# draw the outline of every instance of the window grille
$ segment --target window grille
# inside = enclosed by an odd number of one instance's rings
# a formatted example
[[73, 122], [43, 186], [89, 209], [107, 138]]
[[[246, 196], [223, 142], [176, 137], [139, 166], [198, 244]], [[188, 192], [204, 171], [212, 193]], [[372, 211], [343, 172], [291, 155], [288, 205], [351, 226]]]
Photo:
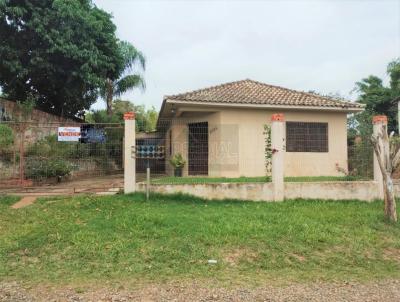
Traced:
[[328, 152], [328, 123], [306, 122], [286, 122], [286, 152]]

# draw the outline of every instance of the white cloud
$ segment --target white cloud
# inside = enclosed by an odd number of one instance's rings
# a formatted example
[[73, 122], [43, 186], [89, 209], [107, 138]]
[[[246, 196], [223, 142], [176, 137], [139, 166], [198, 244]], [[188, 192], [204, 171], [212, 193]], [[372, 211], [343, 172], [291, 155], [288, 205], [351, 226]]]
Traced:
[[[159, 107], [164, 95], [178, 93], [235, 80], [247, 78], [291, 88], [303, 90], [315, 90], [323, 93], [338, 92], [350, 98], [349, 92], [354, 88], [354, 83], [364, 77], [372, 73], [384, 78], [387, 63], [394, 58], [400, 56], [400, 1], [377, 1], [193, 1], [151, 1], [95, 0], [98, 6], [113, 14], [119, 37], [132, 43], [144, 52], [148, 61], [147, 69], [145, 73], [147, 88], [145, 94], [138, 91], [127, 93], [124, 97], [138, 103]], [[104, 105], [100, 102], [96, 107]]]

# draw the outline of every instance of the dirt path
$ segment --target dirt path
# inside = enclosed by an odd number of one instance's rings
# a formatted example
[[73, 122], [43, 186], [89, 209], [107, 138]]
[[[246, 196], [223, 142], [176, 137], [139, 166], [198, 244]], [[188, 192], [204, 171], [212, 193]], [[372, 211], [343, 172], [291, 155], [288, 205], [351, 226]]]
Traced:
[[13, 209], [17, 209], [22, 208], [28, 206], [32, 204], [36, 201], [37, 197], [33, 196], [24, 196], [26, 197], [22, 197], [21, 200], [20, 200], [11, 206]]
[[147, 286], [140, 289], [130, 290], [122, 288], [116, 289], [101, 289], [81, 288], [77, 289], [67, 288], [30, 288], [26, 289], [14, 282], [8, 283], [0, 283], [0, 301], [20, 302], [25, 301], [108, 301], [116, 302], [129, 301], [364, 301], [400, 301], [400, 280], [388, 280], [379, 282], [362, 284], [358, 283], [327, 283], [297, 284], [279, 287], [270, 286], [255, 288], [222, 288], [206, 287], [203, 283], [197, 282], [182, 284], [157, 285]]
[[18, 188], [2, 189], [2, 193], [21, 196], [41, 196], [64, 195], [87, 193], [116, 192], [123, 188], [123, 174], [116, 174], [118, 175], [96, 176], [88, 177], [76, 180], [68, 181], [63, 181], [59, 183], [47, 184], [40, 185], [29, 187]]
[[[123, 189], [123, 174], [114, 174], [116, 175], [90, 176], [79, 179], [68, 181], [63, 181], [59, 183], [54, 183], [31, 186], [24, 187], [4, 188], [0, 188], [0, 189], [3, 194], [23, 196], [35, 196], [39, 197], [46, 196], [63, 195], [86, 194], [111, 195], [116, 193]], [[145, 180], [145, 175], [137, 172], [136, 178], [136, 182], [141, 182]]]

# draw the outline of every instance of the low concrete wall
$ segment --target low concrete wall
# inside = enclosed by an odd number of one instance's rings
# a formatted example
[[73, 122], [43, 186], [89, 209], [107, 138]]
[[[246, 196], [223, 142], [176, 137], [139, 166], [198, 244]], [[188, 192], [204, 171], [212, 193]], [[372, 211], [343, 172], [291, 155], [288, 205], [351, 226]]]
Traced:
[[[151, 185], [151, 192], [164, 193], [164, 194], [181, 193], [189, 194], [207, 199], [238, 199], [243, 200], [266, 201], [273, 201], [273, 187], [272, 183], [210, 183], [208, 184], [183, 184], [161, 185], [159, 184]], [[136, 190], [144, 192], [146, 188], [145, 183], [137, 183]]]
[[[234, 199], [258, 201], [273, 201], [273, 183], [211, 183], [209, 184], [169, 184], [167, 185], [155, 184], [151, 186], [151, 192], [168, 194], [177, 193], [184, 193], [208, 199]], [[285, 199], [297, 199], [295, 198], [310, 199], [348, 200], [355, 199], [365, 201], [372, 201], [380, 198], [378, 190], [378, 183], [374, 181], [353, 181], [343, 182], [289, 182], [285, 183]], [[400, 183], [394, 183], [394, 189], [397, 197], [400, 197]], [[137, 183], [137, 191], [145, 191], [146, 186], [145, 183]]]
[[372, 201], [380, 198], [378, 188], [378, 183], [374, 181], [342, 181], [340, 182], [291, 182], [285, 183], [285, 199], [292, 199], [300, 198], [305, 199], [320, 199], [343, 200], [347, 200], [356, 199], [366, 201]]

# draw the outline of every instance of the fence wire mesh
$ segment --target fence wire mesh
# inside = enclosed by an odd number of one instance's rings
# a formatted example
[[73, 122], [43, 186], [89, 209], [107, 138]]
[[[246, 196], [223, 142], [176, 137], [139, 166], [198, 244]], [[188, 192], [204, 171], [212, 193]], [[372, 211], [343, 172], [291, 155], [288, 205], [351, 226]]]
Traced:
[[[135, 152], [136, 162], [136, 181], [141, 182], [146, 180], [146, 169], [150, 169], [152, 184], [190, 184], [238, 182], [271, 182], [271, 162], [274, 151], [271, 145], [271, 130], [268, 122], [264, 123], [249, 121], [245, 123], [221, 123], [218, 115], [202, 113], [168, 119], [159, 119], [153, 132], [137, 131], [141, 129], [151, 129], [151, 127], [137, 127]], [[44, 125], [31, 122], [2, 122], [0, 130], [0, 187], [15, 185], [23, 186], [62, 182], [78, 179], [116, 174], [122, 174], [124, 166], [124, 128], [122, 124], [89, 124], [79, 123], [71, 124], [52, 123]], [[285, 141], [285, 152], [284, 169], [285, 181], [343, 181], [368, 180], [373, 178], [373, 150], [369, 140], [359, 138], [348, 143], [345, 135], [337, 137], [331, 133], [326, 123], [285, 122]], [[59, 129], [64, 126], [79, 128], [80, 138], [76, 141], [59, 141]]]
[[[243, 182], [271, 182], [271, 162], [274, 151], [271, 145], [271, 130], [268, 122], [262, 123], [250, 121], [244, 123], [221, 123], [217, 115], [205, 115], [203, 116], [190, 116], [183, 115], [178, 118], [168, 119], [159, 119], [155, 132], [138, 132], [136, 136], [136, 169], [138, 181], [145, 181], [146, 167], [150, 168], [152, 184], [189, 184]], [[327, 123], [303, 122], [286, 122], [284, 138], [285, 142], [284, 171], [285, 181], [289, 182], [314, 181], [344, 181], [369, 180], [373, 178], [373, 150], [369, 140], [351, 142], [347, 142], [345, 133], [337, 136], [334, 131], [330, 131]], [[163, 151], [163, 157], [154, 155], [161, 146]]]
[[[81, 179], [88, 176], [100, 176], [121, 173], [123, 169], [123, 143], [124, 129], [122, 124], [89, 124], [77, 123], [69, 125], [54, 123], [44, 125], [31, 122], [4, 122], [0, 125], [8, 137], [7, 142], [2, 142], [0, 149], [0, 187], [19, 186], [30, 186], [50, 183], [65, 182], [76, 179]], [[66, 126], [79, 130], [79, 135], [72, 141], [60, 141], [60, 129]]]

